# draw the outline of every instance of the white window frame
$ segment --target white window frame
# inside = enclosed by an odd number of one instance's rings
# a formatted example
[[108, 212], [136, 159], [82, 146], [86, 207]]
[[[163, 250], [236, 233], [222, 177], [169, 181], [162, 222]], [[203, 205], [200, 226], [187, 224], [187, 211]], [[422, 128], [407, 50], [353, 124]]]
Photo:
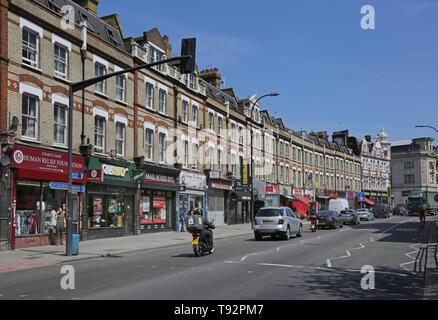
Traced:
[[[183, 123], [187, 124], [188, 123], [189, 105], [189, 101], [186, 99], [182, 99], [181, 107], [182, 109], [182, 115], [181, 119]], [[184, 107], [185, 105], [185, 109]]]
[[[158, 111], [163, 114], [166, 114], [167, 110], [167, 91], [162, 88], [159, 88], [158, 94], [159, 98], [158, 105]], [[164, 97], [164, 101], [163, 102], [162, 97]], [[161, 94], [164, 93], [164, 95]]]
[[[167, 136], [166, 132], [164, 132], [159, 130], [158, 136], [159, 154], [159, 162], [162, 164], [166, 163], [166, 144]], [[163, 137], [163, 142], [161, 145], [161, 137]]]
[[[153, 128], [149, 126], [145, 126], [144, 134], [145, 140], [144, 144], [145, 150], [145, 159], [148, 161], [153, 161], [154, 155], [154, 140], [155, 128]], [[151, 133], [150, 138], [150, 145], [148, 142], [148, 135], [149, 131]], [[150, 151], [150, 155], [149, 157], [148, 151]]]
[[[147, 109], [153, 110], [154, 104], [154, 88], [155, 88], [154, 84], [148, 81], [145, 84], [145, 105]], [[149, 96], [148, 91], [148, 85], [151, 89], [151, 93]]]
[[[95, 65], [95, 74], [94, 72], [95, 77], [102, 76], [107, 74], [107, 67], [103, 64], [98, 61], [96, 61], [94, 67]], [[106, 82], [105, 80], [95, 84], [94, 89], [95, 92], [101, 94], [105, 95], [106, 93]], [[103, 71], [104, 71], [103, 74], [96, 74], [97, 70], [96, 71], [96, 67], [102, 67]], [[100, 89], [100, 86], [102, 86], [102, 91], [98, 90]]]
[[[64, 79], [68, 79], [69, 67], [69, 53], [68, 49], [65, 45], [58, 42], [55, 42], [53, 47], [54, 49], [54, 76], [60, 78]], [[62, 61], [62, 57], [61, 59], [57, 58], [56, 53], [56, 49], [57, 47], [62, 49], [65, 50], [65, 61]], [[66, 65], [65, 66], [65, 74], [60, 71], [56, 70], [56, 67], [57, 63]]]
[[[64, 104], [57, 102], [56, 102], [52, 105], [54, 105], [54, 123], [55, 131], [54, 140], [54, 144], [64, 146], [67, 144], [67, 131], [68, 111], [68, 104]], [[55, 113], [57, 108], [63, 109], [64, 115], [64, 123], [57, 123], [57, 118], [56, 120]], [[57, 141], [57, 130], [58, 126], [62, 126], [63, 128], [63, 133], [64, 141]]]
[[[24, 128], [23, 123], [24, 125], [24, 118], [30, 119], [34, 120], [34, 136], [29, 136], [24, 134], [23, 129], [22, 132], [22, 137], [33, 140], [38, 140], [38, 136], [39, 132], [38, 128], [39, 122], [39, 104], [41, 100], [38, 96], [33, 94], [29, 92], [24, 92], [22, 95], [22, 105], [21, 109], [22, 115], [22, 128]], [[23, 111], [23, 106], [25, 97], [27, 99], [35, 99], [35, 115], [34, 117], [28, 114], [24, 114]], [[27, 107], [29, 111], [29, 102]]]
[[[39, 55], [40, 40], [42, 36], [36, 31], [26, 26], [22, 28], [22, 51], [26, 50], [27, 51], [35, 55], [35, 60], [32, 60], [23, 56], [23, 53], [22, 56], [22, 62], [26, 65], [28, 65], [34, 68], [38, 68], [39, 66]], [[24, 34], [25, 30], [28, 33], [35, 35], [36, 41], [35, 48], [30, 47], [35, 45], [27, 41], [24, 40]], [[32, 51], [34, 50], [35, 52]]]
[[[107, 118], [104, 117], [100, 115], [95, 115], [94, 117], [95, 122], [94, 127], [94, 141], [95, 149], [97, 153], [105, 153], [106, 149], [106, 134]], [[97, 119], [103, 119], [103, 126], [102, 133], [98, 133], [97, 131], [96, 122]], [[97, 137], [100, 136], [102, 137], [102, 146], [97, 146]]]
[[[122, 74], [115, 77], [115, 83], [116, 99], [117, 101], [125, 103], [126, 102], [127, 84], [127, 79], [128, 75], [126, 74]], [[123, 69], [117, 66], [115, 66], [115, 72], [118, 72], [123, 70]], [[122, 79], [122, 86], [120, 89], [120, 86], [118, 84], [118, 79]], [[120, 100], [118, 96], [118, 91], [121, 91], [122, 95], [121, 99]]]
[[[126, 123], [121, 121], [116, 121], [116, 133], [115, 137], [116, 141], [116, 156], [124, 157], [125, 155], [125, 150], [126, 132]], [[118, 126], [122, 126], [122, 132], [123, 134], [122, 139], [119, 139], [117, 135], [117, 128]], [[121, 142], [122, 149], [122, 153], [118, 153], [118, 143], [119, 143]]]

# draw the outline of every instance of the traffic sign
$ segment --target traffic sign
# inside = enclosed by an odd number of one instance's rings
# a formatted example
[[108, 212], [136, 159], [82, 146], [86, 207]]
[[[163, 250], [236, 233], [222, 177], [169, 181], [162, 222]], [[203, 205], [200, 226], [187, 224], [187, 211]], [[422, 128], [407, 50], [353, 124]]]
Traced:
[[358, 195], [358, 202], [365, 202], [365, 193], [363, 192], [359, 192]]

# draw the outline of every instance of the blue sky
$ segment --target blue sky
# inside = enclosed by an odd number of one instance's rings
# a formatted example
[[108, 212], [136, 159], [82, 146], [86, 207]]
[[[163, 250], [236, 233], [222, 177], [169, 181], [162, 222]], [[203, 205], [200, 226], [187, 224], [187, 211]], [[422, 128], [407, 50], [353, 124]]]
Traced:
[[[115, 13], [119, 14], [126, 36], [138, 36], [154, 27], [158, 27], [162, 35], [168, 35], [173, 46], [175, 56], [179, 54], [181, 38], [197, 37], [197, 63], [200, 69], [217, 67], [225, 80], [226, 87], [233, 87], [241, 99], [255, 92], [260, 95], [277, 90], [281, 96], [263, 99], [262, 106], [283, 119], [287, 126], [295, 130], [320, 131], [333, 131], [349, 129], [351, 135], [361, 138], [369, 134], [375, 136], [383, 125], [392, 141], [428, 136], [438, 139], [438, 134], [430, 129], [415, 129], [416, 124], [432, 125], [438, 129], [438, 0], [354, 0], [234, 1], [224, 0], [219, 2], [194, 0], [180, 1], [101, 0], [98, 9], [99, 16]], [[363, 16], [360, 9], [365, 5], [372, 5], [375, 10], [375, 30], [363, 30], [360, 23]]]

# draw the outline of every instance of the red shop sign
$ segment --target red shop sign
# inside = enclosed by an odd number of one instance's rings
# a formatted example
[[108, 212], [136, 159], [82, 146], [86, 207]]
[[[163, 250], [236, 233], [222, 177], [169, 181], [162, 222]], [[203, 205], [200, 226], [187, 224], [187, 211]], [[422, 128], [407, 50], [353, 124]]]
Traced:
[[165, 208], [166, 198], [163, 196], [154, 196], [153, 199], [153, 207], [156, 208]]
[[[33, 179], [54, 181], [67, 182], [68, 178], [68, 156], [69, 155], [48, 150], [39, 149], [15, 145], [13, 149], [12, 166], [18, 169], [18, 176], [24, 178], [29, 178]], [[86, 183], [86, 177], [84, 177], [84, 159], [80, 156], [72, 156], [72, 175], [81, 178], [72, 179], [74, 183]]]
[[266, 185], [266, 190], [265, 188], [266, 194], [279, 194], [279, 186], [273, 185], [268, 185], [270, 184]]

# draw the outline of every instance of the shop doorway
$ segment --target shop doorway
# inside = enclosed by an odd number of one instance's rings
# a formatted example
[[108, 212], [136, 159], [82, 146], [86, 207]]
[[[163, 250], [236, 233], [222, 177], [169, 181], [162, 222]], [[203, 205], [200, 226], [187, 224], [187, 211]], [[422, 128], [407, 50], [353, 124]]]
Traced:
[[133, 205], [133, 197], [131, 196], [126, 196], [125, 199], [125, 212], [124, 216], [125, 232], [128, 234], [133, 234], [133, 227], [134, 229], [133, 222], [133, 210], [134, 212]]

